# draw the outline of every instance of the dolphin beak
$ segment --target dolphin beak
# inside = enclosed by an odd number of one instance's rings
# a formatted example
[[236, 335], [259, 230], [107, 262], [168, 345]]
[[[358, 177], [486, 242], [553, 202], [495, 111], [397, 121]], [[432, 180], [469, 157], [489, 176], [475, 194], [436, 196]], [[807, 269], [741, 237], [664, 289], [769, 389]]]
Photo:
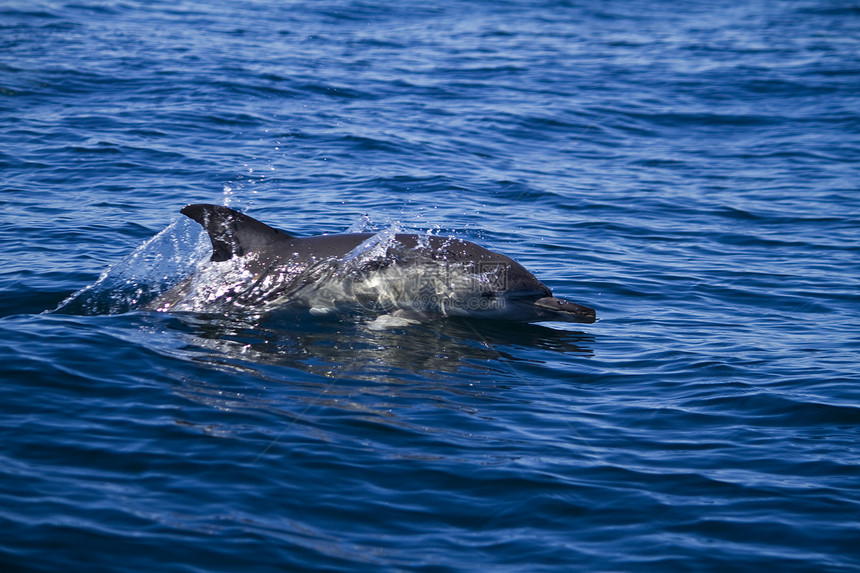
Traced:
[[534, 306], [563, 315], [564, 320], [581, 323], [594, 323], [596, 320], [596, 313], [594, 309], [566, 300], [550, 296], [541, 298], [533, 302]]

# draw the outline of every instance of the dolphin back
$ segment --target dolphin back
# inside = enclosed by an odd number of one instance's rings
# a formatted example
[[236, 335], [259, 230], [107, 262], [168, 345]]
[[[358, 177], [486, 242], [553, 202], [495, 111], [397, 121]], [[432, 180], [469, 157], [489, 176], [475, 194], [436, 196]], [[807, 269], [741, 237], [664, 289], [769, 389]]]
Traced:
[[271, 244], [292, 239], [291, 235], [267, 225], [255, 219], [228, 207], [210, 204], [192, 204], [184, 207], [180, 212], [200, 224], [207, 232], [213, 247], [212, 262], [219, 262], [226, 261], [235, 256], [241, 256], [262, 249]]

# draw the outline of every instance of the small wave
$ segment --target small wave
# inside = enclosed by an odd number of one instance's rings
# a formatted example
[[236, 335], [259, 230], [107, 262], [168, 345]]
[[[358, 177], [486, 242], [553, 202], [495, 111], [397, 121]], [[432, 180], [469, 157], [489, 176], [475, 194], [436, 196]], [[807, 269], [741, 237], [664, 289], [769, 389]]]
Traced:
[[140, 307], [185, 278], [210, 249], [208, 240], [199, 227], [187, 220], [176, 220], [162, 231], [142, 244], [123, 260], [107, 269], [96, 282], [72, 294], [53, 311], [57, 313], [93, 315], [102, 314], [120, 314]]

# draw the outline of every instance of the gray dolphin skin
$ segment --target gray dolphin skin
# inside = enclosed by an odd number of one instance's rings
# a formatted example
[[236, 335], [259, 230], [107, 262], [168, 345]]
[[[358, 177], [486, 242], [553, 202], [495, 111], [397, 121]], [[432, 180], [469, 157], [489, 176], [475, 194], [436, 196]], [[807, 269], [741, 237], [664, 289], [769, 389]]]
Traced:
[[210, 261], [190, 277], [149, 303], [146, 308], [159, 311], [231, 312], [269, 312], [283, 307], [306, 308], [316, 315], [352, 308], [405, 317], [470, 316], [526, 321], [560, 321], [591, 323], [596, 321], [595, 310], [554, 296], [549, 289], [518, 263], [506, 256], [458, 238], [409, 234], [361, 233], [326, 235], [298, 238], [227, 207], [207, 204], [191, 204], [180, 211], [201, 225], [208, 234], [213, 249]]

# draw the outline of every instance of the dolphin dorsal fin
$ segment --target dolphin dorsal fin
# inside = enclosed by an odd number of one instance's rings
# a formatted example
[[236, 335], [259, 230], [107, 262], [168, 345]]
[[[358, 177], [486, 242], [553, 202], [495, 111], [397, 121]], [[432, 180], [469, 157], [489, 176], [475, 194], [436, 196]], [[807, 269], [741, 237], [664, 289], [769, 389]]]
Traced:
[[275, 240], [290, 240], [292, 236], [284, 232], [273, 228], [242, 213], [224, 206], [208, 204], [192, 204], [184, 207], [180, 212], [200, 224], [207, 232], [213, 247], [212, 262], [219, 262], [228, 260], [235, 256], [242, 256], [261, 248]]

